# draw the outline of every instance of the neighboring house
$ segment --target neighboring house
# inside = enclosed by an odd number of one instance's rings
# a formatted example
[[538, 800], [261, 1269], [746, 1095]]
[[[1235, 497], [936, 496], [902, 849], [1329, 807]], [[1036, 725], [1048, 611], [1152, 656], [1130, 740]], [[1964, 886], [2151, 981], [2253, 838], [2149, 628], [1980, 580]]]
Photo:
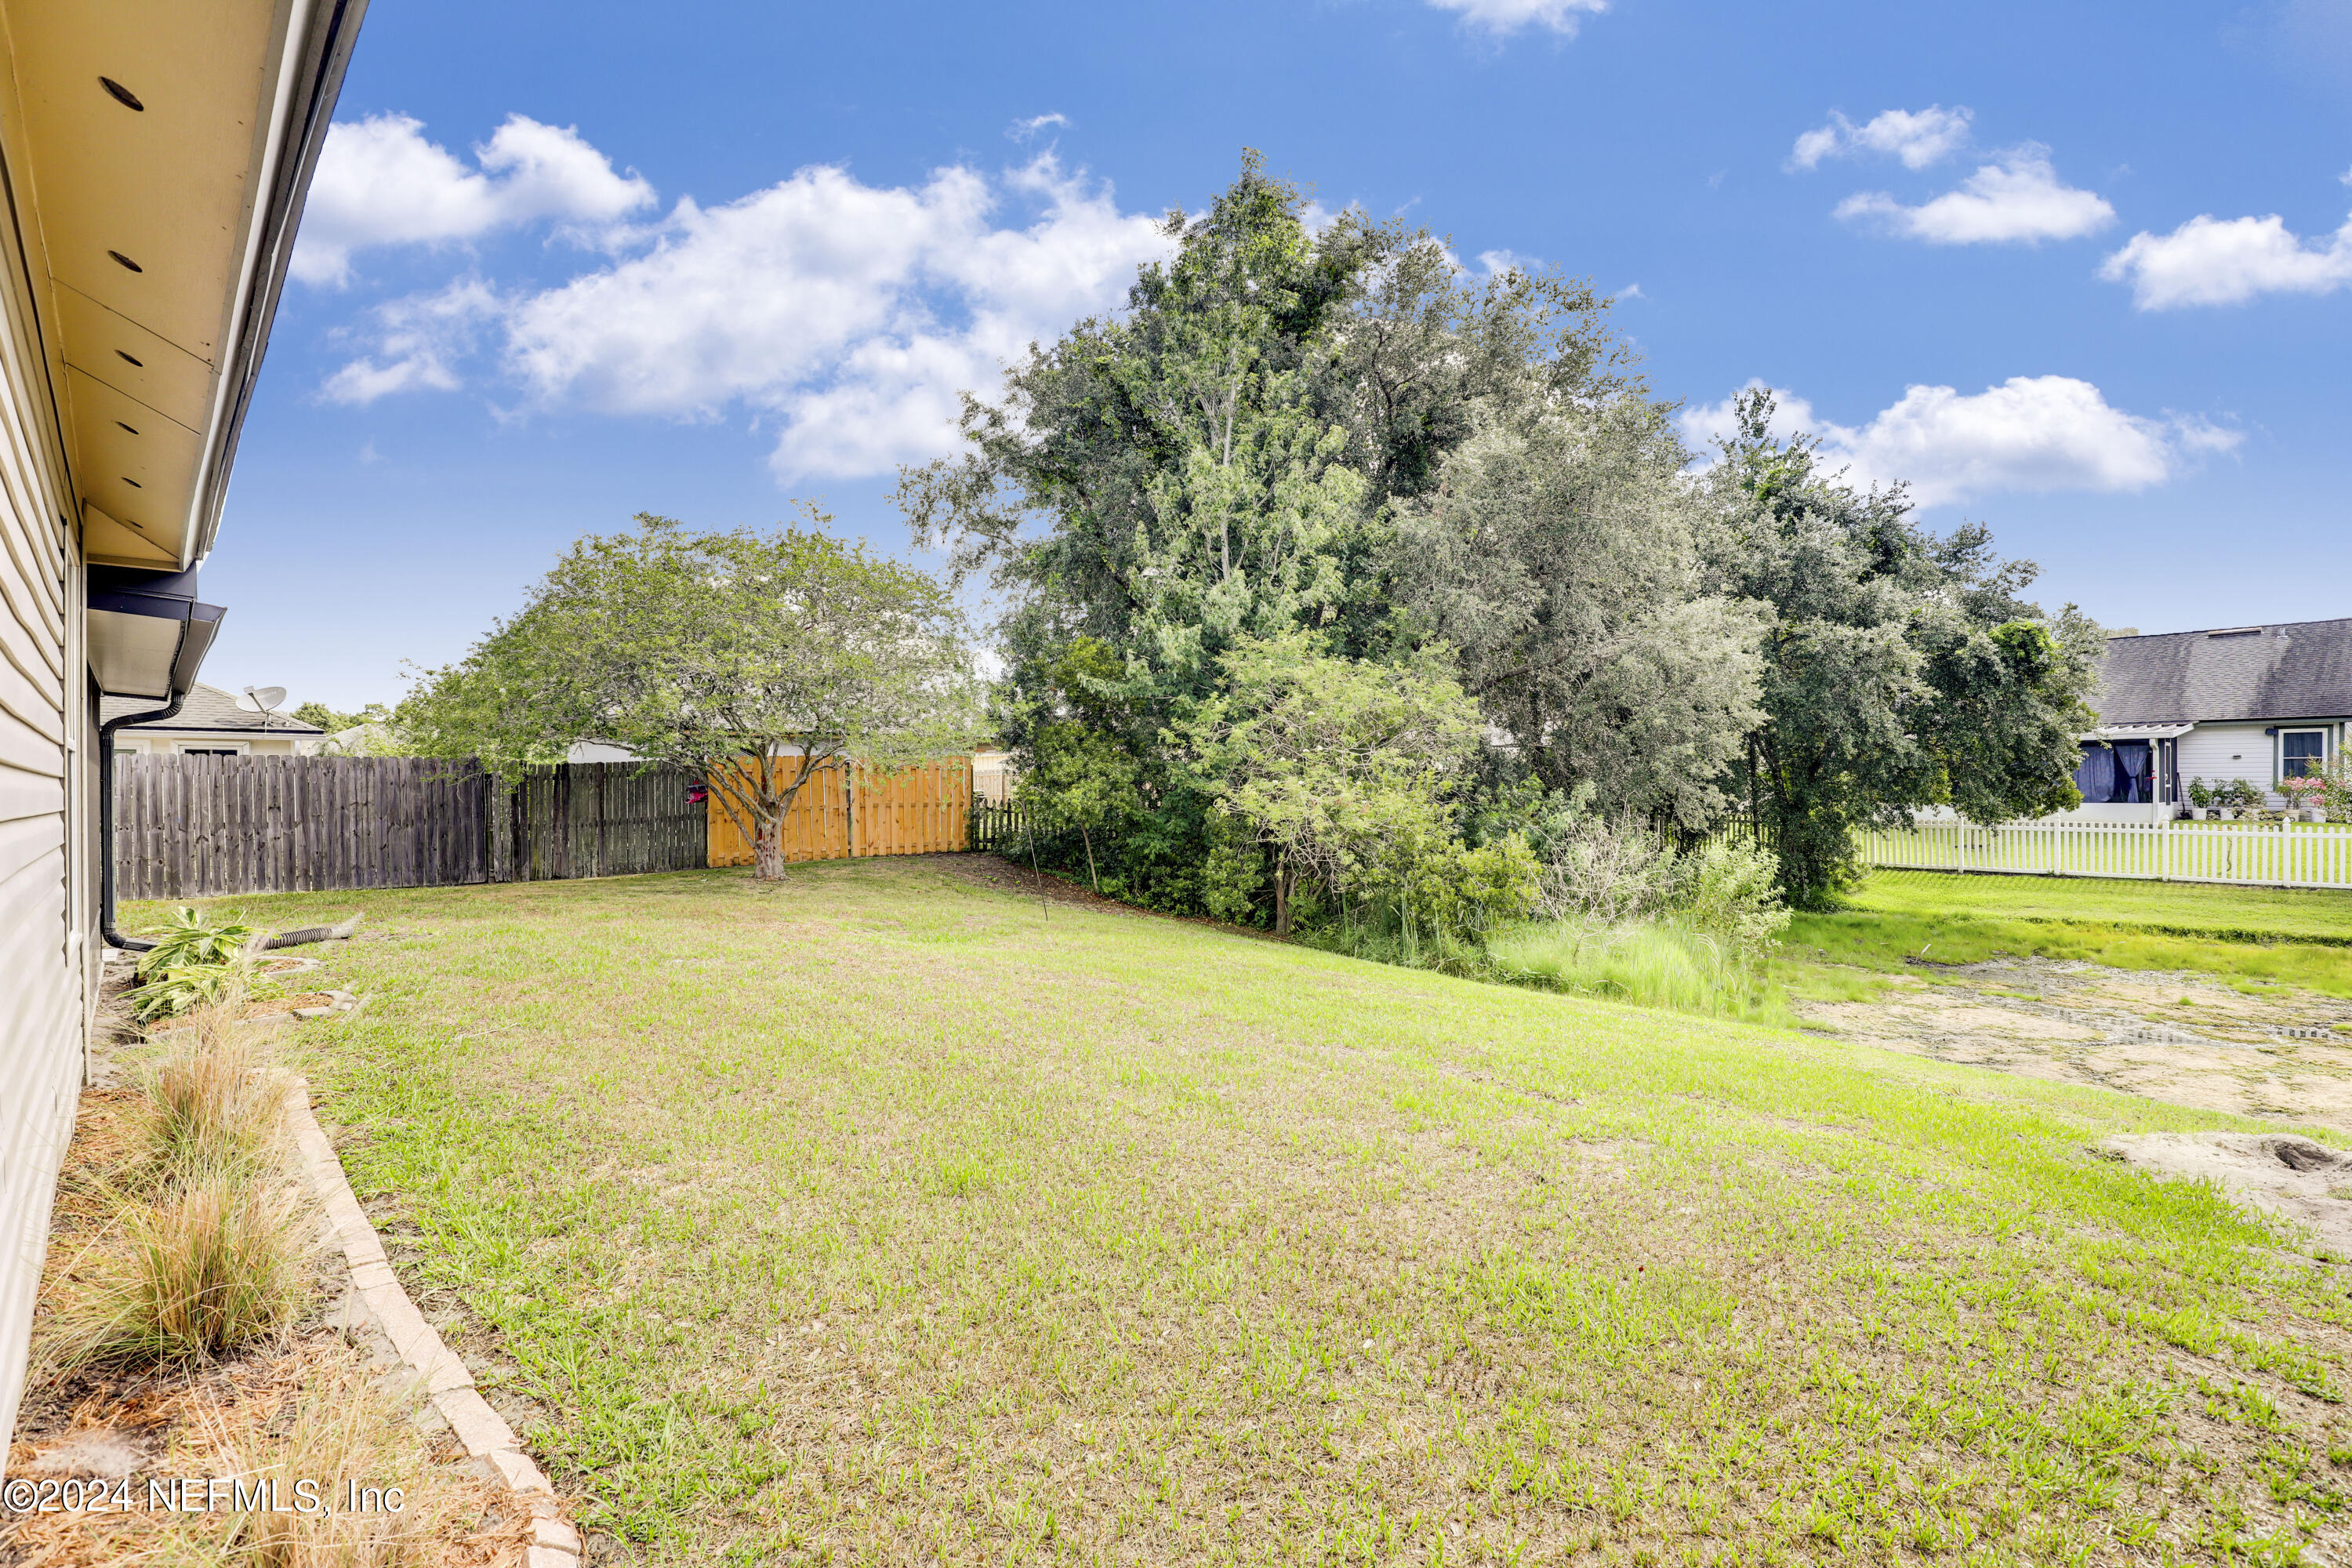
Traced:
[[2280, 780], [2305, 773], [2339, 752], [2352, 721], [2352, 618], [2108, 638], [2095, 700], [2101, 723], [2084, 735], [2076, 779], [2085, 803], [2078, 816], [2147, 819], [2167, 817], [2186, 800], [2188, 784], [2200, 776], [2210, 784], [2242, 779], [2263, 792], [2274, 792]]
[[[241, 709], [230, 692], [198, 682], [189, 691], [178, 712], [167, 719], [127, 725], [116, 731], [115, 751], [125, 753], [282, 756], [304, 754], [315, 750], [326, 734], [320, 728], [281, 715], [268, 715]], [[152, 700], [109, 695], [101, 704], [102, 720], [110, 721], [153, 707]]]
[[0, 1432], [12, 1428], [23, 1386], [30, 1318], [47, 1238], [54, 1187], [81, 1087], [110, 913], [104, 842], [110, 733], [100, 715], [106, 700], [159, 720], [188, 693], [224, 612], [197, 601], [195, 568], [213, 548], [240, 427], [250, 403], [311, 172], [322, 145], [365, 0], [0, 0]]
[[976, 796], [999, 805], [1008, 805], [1018, 778], [1010, 752], [992, 744], [981, 746], [972, 755], [973, 792]]

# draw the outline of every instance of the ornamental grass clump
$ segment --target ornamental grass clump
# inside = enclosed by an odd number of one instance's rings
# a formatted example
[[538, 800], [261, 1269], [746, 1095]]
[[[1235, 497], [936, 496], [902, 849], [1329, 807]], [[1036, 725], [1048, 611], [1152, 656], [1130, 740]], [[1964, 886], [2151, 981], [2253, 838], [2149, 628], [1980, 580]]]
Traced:
[[280, 1506], [192, 1521], [183, 1545], [189, 1563], [232, 1563], [243, 1568], [425, 1568], [458, 1559], [444, 1555], [451, 1526], [496, 1506], [484, 1483], [432, 1463], [428, 1438], [356, 1353], [344, 1351], [325, 1355], [305, 1369], [299, 1387], [272, 1422], [241, 1424], [232, 1411], [215, 1411], [206, 1418], [223, 1472], [269, 1486]]
[[299, 1192], [289, 1183], [236, 1163], [187, 1173], [176, 1188], [152, 1204], [128, 1208], [112, 1240], [71, 1271], [71, 1293], [59, 1309], [53, 1353], [66, 1366], [121, 1362], [206, 1362], [289, 1328], [309, 1297], [310, 1248]]
[[282, 1151], [285, 1133], [284, 1104], [288, 1080], [267, 1065], [249, 1040], [222, 1026], [224, 1008], [212, 1008], [198, 1016], [187, 1041], [143, 1073], [131, 1121], [136, 1152], [123, 1179], [142, 1189], [173, 1182], [186, 1173], [216, 1170], [265, 1171]]

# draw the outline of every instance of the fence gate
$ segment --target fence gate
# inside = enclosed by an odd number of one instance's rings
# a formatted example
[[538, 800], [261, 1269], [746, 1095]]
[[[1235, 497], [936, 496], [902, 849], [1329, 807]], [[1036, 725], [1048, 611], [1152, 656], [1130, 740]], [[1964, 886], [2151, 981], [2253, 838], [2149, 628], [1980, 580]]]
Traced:
[[[973, 803], [971, 758], [954, 757], [895, 772], [832, 761], [819, 764], [795, 796], [782, 824], [786, 862], [864, 857], [962, 851], [969, 847]], [[753, 863], [752, 845], [713, 786], [708, 803], [708, 864], [715, 868]], [[797, 768], [797, 759], [785, 758], [778, 764]]]

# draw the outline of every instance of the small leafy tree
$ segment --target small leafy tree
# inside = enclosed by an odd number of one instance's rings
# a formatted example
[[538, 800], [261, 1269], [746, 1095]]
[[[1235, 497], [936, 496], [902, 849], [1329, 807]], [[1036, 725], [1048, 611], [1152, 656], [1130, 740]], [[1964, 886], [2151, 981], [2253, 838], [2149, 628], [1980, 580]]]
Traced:
[[783, 875], [782, 822], [799, 791], [828, 766], [847, 761], [890, 768], [970, 747], [979, 731], [977, 691], [959, 613], [946, 588], [924, 574], [823, 532], [830, 519], [810, 507], [805, 528], [693, 533], [672, 519], [639, 513], [636, 531], [583, 537], [535, 587], [525, 609], [499, 626], [457, 665], [429, 672], [398, 717], [426, 754], [478, 755], [499, 771], [561, 757], [572, 742], [598, 742], [694, 770], [754, 848], [756, 875], [770, 880]]
[[347, 711], [333, 710], [323, 702], [310, 700], [299, 704], [289, 712], [291, 718], [331, 733], [369, 723], [388, 723], [391, 716], [389, 709], [383, 703], [370, 703], [360, 710]]
[[[1218, 811], [1244, 825], [1272, 857], [1276, 934], [1289, 935], [1297, 880], [1305, 873], [1337, 891], [1389, 897], [1405, 912], [1450, 909], [1463, 897], [1471, 872], [1510, 879], [1507, 870], [1459, 865], [1463, 848], [1445, 795], [1465, 775], [1478, 739], [1477, 710], [1447, 671], [1451, 650], [1433, 649], [1405, 666], [1378, 665], [1322, 653], [1307, 633], [1241, 643], [1221, 660], [1226, 687], [1181, 728], [1197, 775], [1214, 795]], [[1517, 858], [1528, 861], [1518, 902], [1531, 890], [1533, 866], [1521, 843]]]

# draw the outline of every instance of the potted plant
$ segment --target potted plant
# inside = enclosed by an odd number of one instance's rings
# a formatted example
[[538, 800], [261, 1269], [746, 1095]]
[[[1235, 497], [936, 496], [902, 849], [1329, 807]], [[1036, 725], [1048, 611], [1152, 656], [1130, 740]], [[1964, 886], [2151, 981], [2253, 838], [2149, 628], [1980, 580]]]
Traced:
[[2214, 790], [2200, 776], [2191, 777], [2187, 791], [2189, 806], [2189, 814], [2193, 821], [2205, 821], [2214, 803]]
[[2326, 813], [2318, 807], [2324, 794], [2324, 782], [2317, 777], [2295, 776], [2282, 780], [2278, 788], [2287, 800], [2288, 821], [2324, 822]]
[[2261, 796], [2249, 781], [2242, 777], [2229, 781], [2226, 789], [2225, 801], [2230, 809], [2223, 815], [2234, 820], [2242, 814], [2257, 811], [2262, 804]]

